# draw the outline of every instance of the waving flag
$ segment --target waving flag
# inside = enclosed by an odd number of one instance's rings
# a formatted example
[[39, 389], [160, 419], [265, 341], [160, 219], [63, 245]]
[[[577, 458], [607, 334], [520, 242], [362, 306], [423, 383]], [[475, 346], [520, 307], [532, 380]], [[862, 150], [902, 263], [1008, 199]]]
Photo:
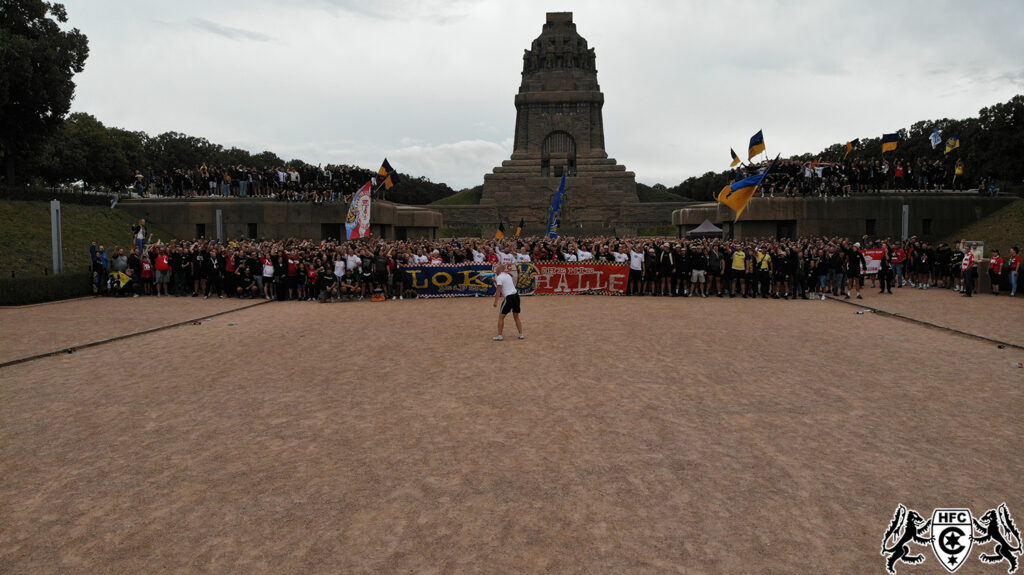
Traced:
[[371, 182], [367, 182], [356, 194], [352, 200], [345, 224], [347, 239], [352, 239], [365, 237], [369, 237], [370, 231]]
[[893, 151], [897, 149], [899, 141], [897, 133], [892, 133], [888, 134], [883, 134], [881, 141], [882, 143], [882, 153], [889, 151]]
[[563, 173], [558, 191], [554, 195], [549, 212], [547, 228], [547, 234], [550, 239], [556, 239], [558, 235], [558, 231], [560, 223], [561, 204], [565, 190], [566, 180], [565, 174]]
[[932, 148], [935, 149], [942, 141], [941, 133], [939, 129], [935, 129], [929, 138]]
[[763, 172], [726, 186], [722, 189], [717, 198], [717, 201], [732, 208], [736, 213], [736, 217], [734, 221], [737, 221], [745, 209], [750, 200], [769, 172], [774, 168], [778, 161], [778, 155], [771, 165]]
[[731, 158], [732, 156], [732, 161], [730, 165], [730, 167], [734, 167], [740, 163], [741, 163], [741, 160], [734, 150], [730, 147]]
[[520, 237], [523, 229], [524, 227], [525, 220], [522, 216], [519, 224], [516, 229], [515, 233], [515, 237]]
[[394, 170], [386, 158], [385, 158], [381, 166], [378, 171], [378, 174], [385, 177], [384, 181], [385, 189], [390, 190], [394, 185], [394, 178], [393, 174]]
[[748, 148], [748, 161], [765, 150], [765, 145], [762, 130], [759, 130], [755, 135], [751, 137]]
[[948, 139], [946, 143], [945, 152], [943, 153], [947, 154], [951, 152], [951, 151], [960, 147], [960, 141], [958, 135], [954, 135], [954, 136]]
[[500, 240], [504, 238], [505, 234], [505, 229], [503, 221], [499, 220], [499, 225], [495, 233], [495, 239]]
[[859, 145], [859, 139], [854, 139], [846, 143], [846, 153], [843, 159], [851, 153], [853, 149]]

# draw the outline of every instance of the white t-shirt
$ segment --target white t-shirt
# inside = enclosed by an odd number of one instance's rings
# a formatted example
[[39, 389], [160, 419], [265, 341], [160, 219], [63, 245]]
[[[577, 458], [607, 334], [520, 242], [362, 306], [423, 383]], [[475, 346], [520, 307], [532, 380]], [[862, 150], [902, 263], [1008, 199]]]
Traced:
[[482, 252], [476, 251], [478, 250], [472, 249], [473, 259], [474, 263], [481, 263], [486, 261], [486, 255]]
[[506, 263], [515, 263], [516, 259], [515, 255], [502, 252], [500, 250], [496, 250], [499, 260], [499, 262]]
[[429, 258], [425, 255], [418, 254], [413, 256], [414, 263], [418, 265], [422, 264], [426, 264], [429, 262]]
[[358, 255], [354, 254], [347, 254], [345, 257], [347, 270], [356, 270], [360, 267], [361, 263], [361, 259]]
[[334, 261], [334, 275], [339, 278], [343, 276], [345, 271], [346, 261], [343, 259], [339, 259]]
[[629, 257], [626, 253], [612, 252], [613, 257], [615, 262], [620, 263], [624, 263], [628, 261]]
[[631, 250], [629, 255], [630, 257], [630, 269], [635, 270], [642, 270], [645, 257], [642, 252], [636, 252]]
[[530, 262], [531, 260], [530, 256], [527, 254], [519, 253], [515, 254], [516, 262]]
[[565, 261], [577, 261], [577, 257], [575, 253], [567, 252], [563, 254]]
[[592, 253], [584, 250], [577, 250], [577, 255], [578, 261], [585, 261], [594, 259]]
[[517, 293], [514, 280], [507, 272], [503, 272], [495, 277], [495, 283], [498, 289], [500, 289], [503, 297], [506, 297]]

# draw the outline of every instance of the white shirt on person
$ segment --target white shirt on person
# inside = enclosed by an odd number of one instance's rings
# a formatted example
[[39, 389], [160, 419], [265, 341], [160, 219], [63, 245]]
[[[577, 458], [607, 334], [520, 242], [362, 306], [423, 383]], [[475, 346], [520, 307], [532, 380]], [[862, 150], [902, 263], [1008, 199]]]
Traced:
[[586, 261], [594, 259], [593, 253], [583, 250], [577, 250], [577, 255], [578, 261]]
[[514, 263], [516, 260], [514, 254], [508, 254], [501, 251], [500, 248], [496, 248], [496, 253], [499, 259], [499, 262], [504, 263]]
[[615, 262], [620, 263], [624, 263], [629, 261], [629, 255], [624, 253], [616, 252], [612, 252], [613, 257]]
[[567, 252], [563, 254], [565, 261], [578, 261], [577, 258], [576, 254], [571, 252]]
[[358, 255], [354, 254], [349, 254], [345, 256], [346, 265], [346, 269], [354, 271], [360, 267], [361, 263], [361, 259]]
[[641, 252], [636, 252], [631, 250], [629, 255], [630, 261], [630, 269], [639, 271], [643, 269], [643, 265], [645, 258], [644, 254]]
[[501, 290], [501, 296], [506, 297], [517, 293], [514, 279], [507, 273], [503, 272], [495, 277], [495, 284], [497, 288]]
[[529, 262], [531, 261], [531, 257], [527, 254], [523, 253], [518, 253], [516, 254], [515, 255], [515, 261], [518, 262]]
[[345, 259], [339, 259], [334, 261], [334, 272], [333, 272], [336, 277], [340, 278], [344, 275], [346, 263]]
[[486, 261], [486, 255], [474, 249], [472, 250], [473, 258], [474, 263], [482, 263]]
[[414, 263], [417, 265], [427, 264], [429, 262], [429, 258], [425, 255], [421, 254], [417, 254], [413, 256]]

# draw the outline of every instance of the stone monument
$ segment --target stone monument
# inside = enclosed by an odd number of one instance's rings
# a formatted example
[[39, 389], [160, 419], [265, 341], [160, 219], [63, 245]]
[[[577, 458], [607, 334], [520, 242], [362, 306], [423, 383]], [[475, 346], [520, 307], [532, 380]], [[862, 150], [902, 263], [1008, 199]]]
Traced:
[[560, 233], [578, 235], [629, 233], [636, 226], [622, 220], [623, 208], [638, 203], [635, 175], [606, 154], [602, 114], [604, 96], [598, 84], [594, 49], [578, 34], [570, 12], [548, 13], [542, 32], [523, 55], [522, 81], [515, 102], [517, 113], [512, 157], [485, 175], [480, 206], [495, 206], [502, 219], [514, 226], [521, 218], [526, 222], [524, 234], [531, 235], [544, 233], [549, 208], [562, 176], [566, 175], [566, 193], [563, 199]]

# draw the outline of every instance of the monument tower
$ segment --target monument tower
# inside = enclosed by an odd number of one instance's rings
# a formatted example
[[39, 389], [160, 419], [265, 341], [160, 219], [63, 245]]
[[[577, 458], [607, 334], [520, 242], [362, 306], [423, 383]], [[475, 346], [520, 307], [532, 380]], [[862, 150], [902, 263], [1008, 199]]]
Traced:
[[523, 55], [522, 81], [515, 102], [517, 113], [512, 157], [485, 175], [480, 205], [495, 205], [505, 221], [517, 224], [520, 217], [526, 221], [526, 234], [543, 233], [551, 200], [564, 173], [567, 177], [560, 229], [567, 234], [613, 234], [625, 224], [620, 217], [623, 205], [638, 203], [635, 176], [609, 157], [605, 150], [602, 113], [604, 98], [597, 81], [594, 51], [577, 32], [570, 12], [548, 13], [542, 32]]

